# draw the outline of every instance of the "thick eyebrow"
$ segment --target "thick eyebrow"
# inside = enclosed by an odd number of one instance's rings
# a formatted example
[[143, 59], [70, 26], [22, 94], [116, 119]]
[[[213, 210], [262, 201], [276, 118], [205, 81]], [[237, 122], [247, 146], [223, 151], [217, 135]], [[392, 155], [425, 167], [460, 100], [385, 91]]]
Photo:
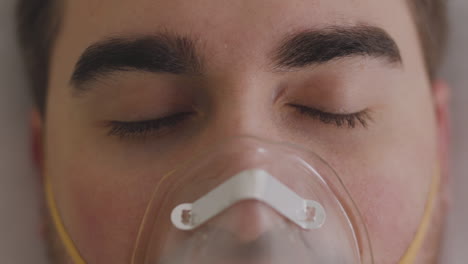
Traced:
[[117, 37], [109, 38], [94, 44], [86, 49], [79, 59], [76, 65], [70, 81], [72, 85], [79, 89], [82, 84], [96, 79], [110, 73], [118, 71], [143, 71], [155, 73], [190, 74], [200, 74], [202, 66], [201, 59], [196, 52], [196, 48], [193, 40], [187, 37], [168, 33], [160, 33], [160, 34], [135, 37]]
[[321, 29], [301, 31], [287, 36], [281, 43], [273, 55], [276, 69], [283, 70], [287, 70], [325, 63], [335, 59], [357, 56], [367, 56], [386, 59], [389, 64], [402, 64], [402, 60], [399, 49], [396, 43], [385, 30], [378, 27], [366, 25], [357, 25], [355, 26], [333, 26]]

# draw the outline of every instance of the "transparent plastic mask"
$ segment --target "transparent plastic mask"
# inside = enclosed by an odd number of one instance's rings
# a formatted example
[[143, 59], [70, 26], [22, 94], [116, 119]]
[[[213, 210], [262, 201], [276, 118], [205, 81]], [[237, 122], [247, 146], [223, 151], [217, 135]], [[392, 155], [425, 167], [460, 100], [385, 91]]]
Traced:
[[373, 263], [371, 248], [365, 227], [358, 211], [341, 180], [327, 163], [315, 154], [299, 147], [262, 140], [251, 137], [240, 137], [214, 147], [203, 155], [196, 157], [162, 179], [156, 186], [142, 223], [132, 260], [133, 264], [276, 264], [292, 263], [297, 264], [327, 263], [334, 264]]

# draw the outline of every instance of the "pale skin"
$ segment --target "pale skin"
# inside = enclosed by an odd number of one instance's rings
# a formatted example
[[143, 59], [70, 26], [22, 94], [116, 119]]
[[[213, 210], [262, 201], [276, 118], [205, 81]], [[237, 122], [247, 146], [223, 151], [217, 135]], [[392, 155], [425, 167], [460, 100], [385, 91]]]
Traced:
[[[447, 181], [448, 110], [448, 87], [441, 82], [429, 81], [415, 27], [405, 1], [337, 0], [271, 0], [239, 1], [217, 0], [172, 1], [136, 0], [67, 0], [64, 7], [63, 22], [52, 53], [46, 119], [34, 113], [32, 123], [33, 131], [41, 153], [38, 160], [43, 176], [50, 178], [60, 213], [67, 229], [87, 263], [129, 263], [139, 225], [154, 186], [166, 172], [212, 143], [237, 135], [250, 135], [294, 143], [312, 149], [330, 163], [341, 176], [362, 214], [369, 231], [376, 261], [380, 264], [396, 264], [411, 242], [421, 220], [434, 174], [439, 167], [442, 181], [430, 233], [418, 259], [419, 263], [436, 262], [442, 225]], [[169, 32], [193, 38], [204, 63], [203, 75], [165, 74], [138, 71], [112, 72], [84, 84], [88, 90], [77, 96], [70, 80], [79, 58], [90, 45], [114, 36], [129, 37]], [[323, 28], [329, 26], [349, 26], [363, 24], [381, 28], [395, 41], [401, 55], [401, 64], [389, 64], [382, 59], [369, 56], [353, 56], [291, 71], [270, 71], [271, 53], [287, 35], [298, 31]], [[142, 139], [126, 138], [109, 134], [108, 121], [137, 121], [161, 118], [183, 111], [194, 113], [191, 117], [160, 135], [150, 135]], [[358, 124], [353, 128], [329, 123], [299, 114], [291, 104], [317, 108], [334, 113], [354, 113], [368, 109], [371, 118], [365, 127]], [[59, 257], [56, 263], [68, 263], [65, 257]]]

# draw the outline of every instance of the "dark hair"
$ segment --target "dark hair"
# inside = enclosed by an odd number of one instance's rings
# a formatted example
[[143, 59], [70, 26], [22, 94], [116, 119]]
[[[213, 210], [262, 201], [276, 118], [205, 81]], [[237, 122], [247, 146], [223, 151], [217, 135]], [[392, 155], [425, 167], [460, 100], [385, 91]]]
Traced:
[[[59, 29], [62, 11], [60, 4], [64, 0], [19, 0], [17, 8], [17, 18], [18, 36], [19, 42], [22, 48], [26, 64], [26, 68], [29, 78], [35, 103], [40, 112], [44, 113], [46, 105], [49, 69], [49, 61], [55, 38]], [[427, 72], [430, 79], [434, 79], [442, 60], [447, 38], [447, 0], [408, 0], [409, 7], [413, 14], [413, 17], [419, 33], [419, 37], [425, 60]]]
[[419, 34], [420, 43], [421, 43], [427, 71], [430, 79], [433, 80], [435, 77], [439, 68], [442, 64], [448, 37], [448, 30], [447, 6], [448, 0], [409, 0], [408, 4], [413, 15], [413, 18]]
[[17, 7], [17, 32], [19, 43], [23, 51], [23, 56], [25, 61], [26, 73], [28, 74], [30, 86], [32, 90], [33, 97], [35, 104], [42, 113], [45, 111], [47, 93], [50, 55], [54, 45], [54, 41], [58, 31], [61, 18], [61, 12], [59, 4], [62, 0], [19, 0]]

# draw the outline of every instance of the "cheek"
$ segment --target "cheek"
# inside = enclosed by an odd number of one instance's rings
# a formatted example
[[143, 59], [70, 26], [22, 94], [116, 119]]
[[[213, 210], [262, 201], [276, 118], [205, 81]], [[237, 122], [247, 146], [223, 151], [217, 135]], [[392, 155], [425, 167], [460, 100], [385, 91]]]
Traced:
[[153, 183], [146, 176], [126, 170], [119, 170], [115, 168], [107, 168], [101, 164], [96, 164], [91, 161], [87, 160], [82, 162], [77, 162], [61, 172], [56, 178], [66, 176], [66, 179], [55, 181], [57, 193], [56, 197], [59, 209], [67, 229], [84, 258], [91, 263], [129, 263], [139, 226], [146, 207], [151, 195]]
[[406, 142], [390, 140], [393, 144], [385, 144], [378, 149], [372, 150], [370, 148], [353, 154], [357, 157], [347, 161], [348, 163], [336, 166], [339, 174], [343, 175], [345, 184], [348, 188], [360, 211], [368, 228], [369, 234], [376, 259], [376, 263], [397, 263], [399, 259], [404, 253], [413, 239], [422, 217], [428, 197], [429, 187], [435, 173], [434, 156], [433, 142], [423, 140], [419, 141]]
[[[398, 173], [406, 174], [405, 170], [396, 168], [390, 164], [383, 162], [373, 165], [369, 165], [365, 168], [357, 168], [349, 170], [350, 166], [345, 170], [352, 175], [360, 175], [351, 179], [345, 176], [342, 171], [337, 170], [340, 175], [344, 178], [344, 183], [357, 206], [362, 216], [364, 222], [368, 230], [370, 240], [376, 263], [383, 264], [395, 264], [403, 254], [411, 241], [418, 226], [425, 204], [427, 185], [428, 181], [422, 181], [422, 177], [428, 179], [429, 174], [421, 170], [416, 178], [413, 173], [404, 176]], [[414, 177], [409, 180], [404, 180], [403, 177]]]

